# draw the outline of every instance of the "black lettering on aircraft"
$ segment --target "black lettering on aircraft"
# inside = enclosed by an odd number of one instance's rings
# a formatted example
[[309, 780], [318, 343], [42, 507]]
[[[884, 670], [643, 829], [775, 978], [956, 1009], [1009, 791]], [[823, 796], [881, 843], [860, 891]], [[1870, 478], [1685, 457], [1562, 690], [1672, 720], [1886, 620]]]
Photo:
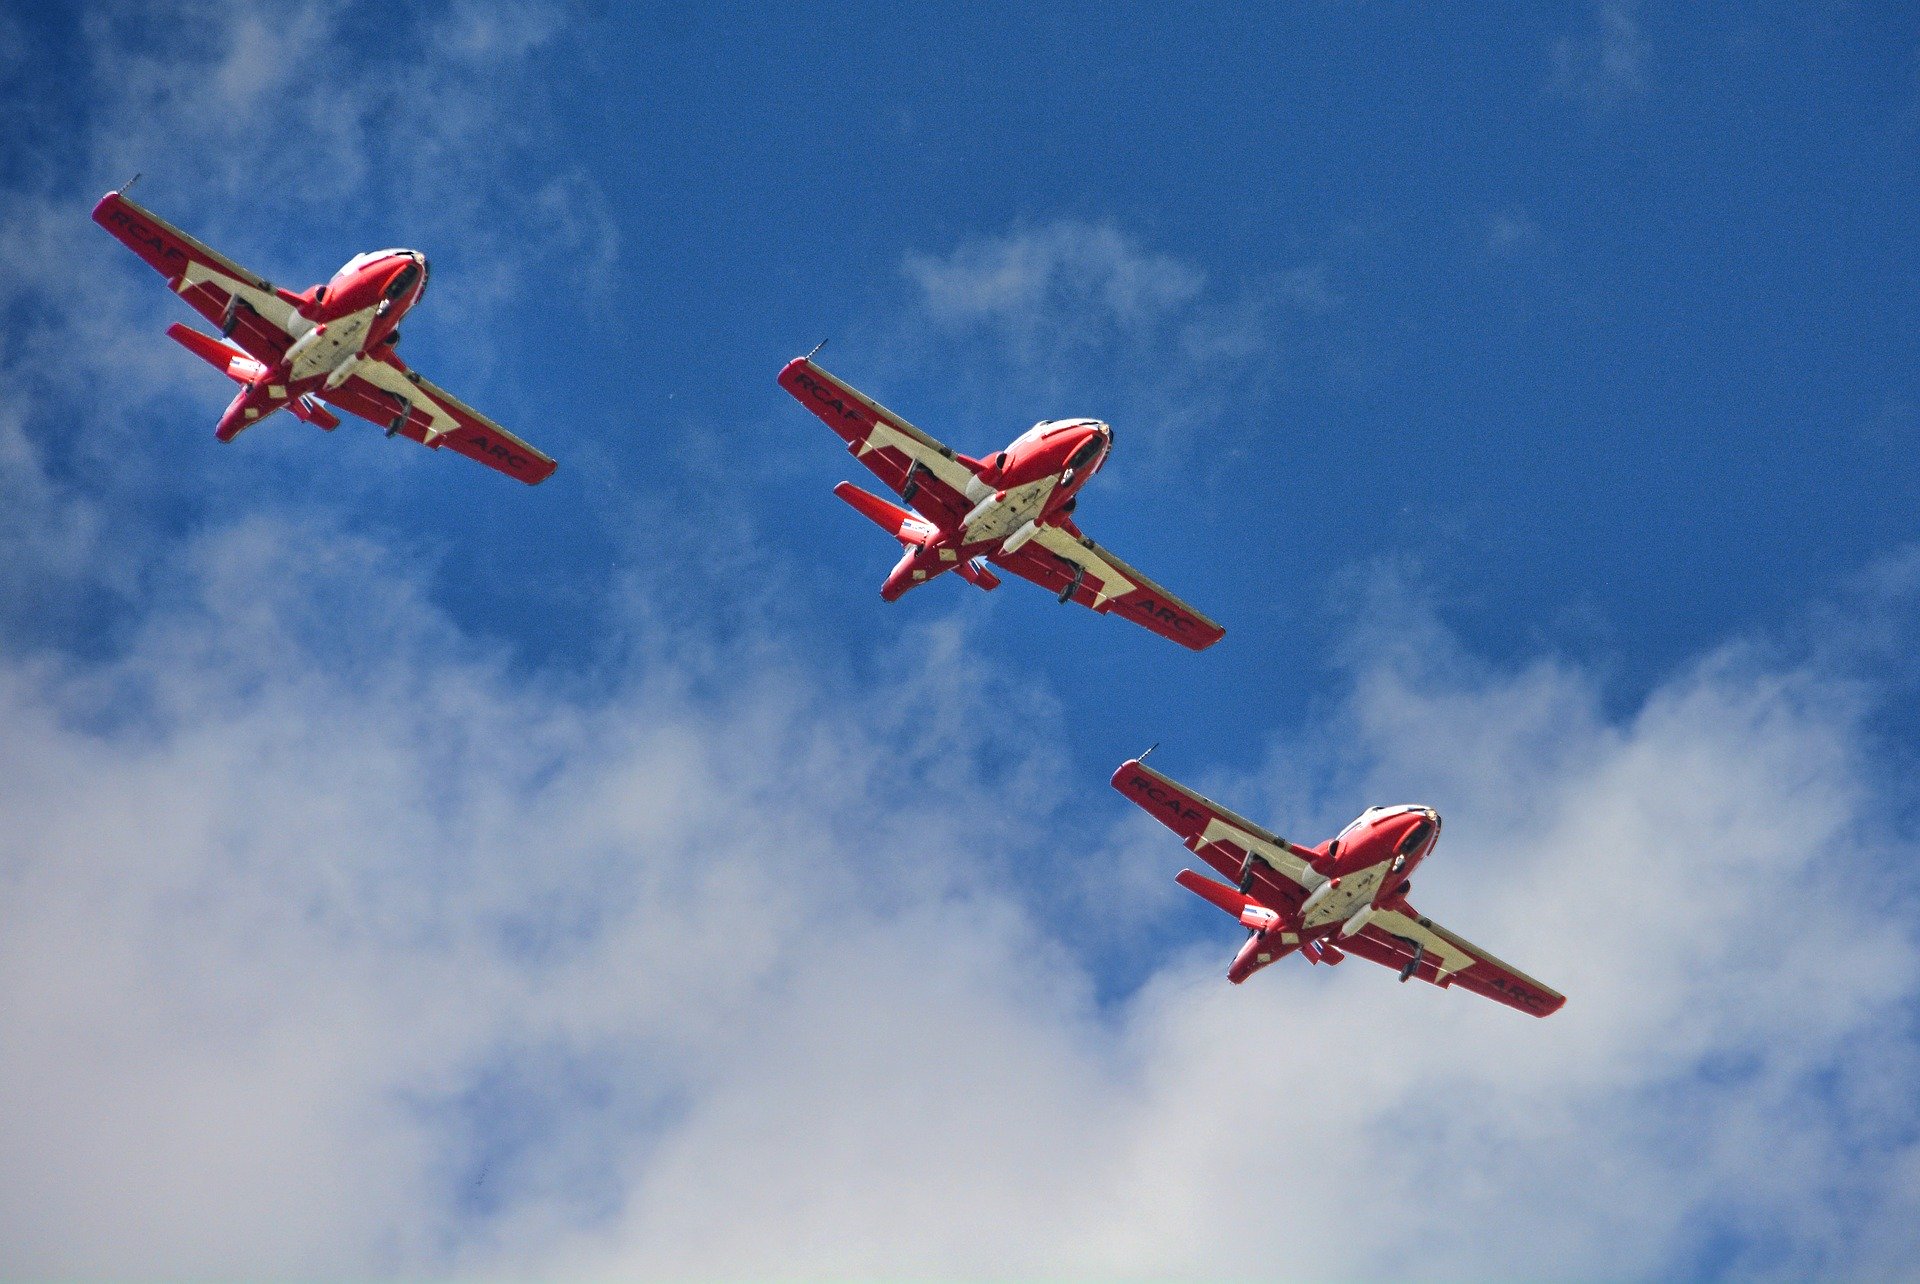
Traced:
[[1144, 599], [1137, 604], [1137, 609], [1149, 618], [1171, 626], [1181, 631], [1191, 631], [1191, 622], [1187, 616], [1166, 604], [1149, 599]]
[[124, 231], [128, 237], [164, 258], [185, 260], [187, 256], [179, 248], [150, 227], [120, 208], [115, 208], [108, 213], [109, 220]]
[[1205, 819], [1205, 813], [1187, 805], [1182, 797], [1139, 772], [1128, 783], [1135, 791], [1143, 794], [1157, 805], [1171, 812], [1179, 819], [1196, 822]]
[[806, 373], [796, 376], [796, 382], [824, 406], [835, 411], [844, 419], [856, 424], [864, 423], [862, 416], [840, 398], [836, 391], [821, 383]]
[[1531, 991], [1517, 982], [1508, 979], [1504, 977], [1495, 976], [1487, 982], [1490, 988], [1505, 995], [1510, 999], [1530, 1009], [1538, 1008], [1544, 1000], [1544, 996]]
[[485, 437], [468, 438], [468, 443], [478, 455], [495, 458], [514, 468], [525, 466], [528, 461], [503, 444]]

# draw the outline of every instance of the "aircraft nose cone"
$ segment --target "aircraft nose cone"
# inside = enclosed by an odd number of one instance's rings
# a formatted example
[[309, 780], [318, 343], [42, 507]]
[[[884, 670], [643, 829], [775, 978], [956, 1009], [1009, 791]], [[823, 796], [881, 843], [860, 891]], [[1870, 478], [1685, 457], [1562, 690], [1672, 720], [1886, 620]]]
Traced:
[[1430, 843], [1438, 828], [1439, 823], [1437, 815], [1432, 809], [1421, 807], [1405, 813], [1396, 827], [1398, 831], [1395, 842], [1396, 855], [1411, 856]]

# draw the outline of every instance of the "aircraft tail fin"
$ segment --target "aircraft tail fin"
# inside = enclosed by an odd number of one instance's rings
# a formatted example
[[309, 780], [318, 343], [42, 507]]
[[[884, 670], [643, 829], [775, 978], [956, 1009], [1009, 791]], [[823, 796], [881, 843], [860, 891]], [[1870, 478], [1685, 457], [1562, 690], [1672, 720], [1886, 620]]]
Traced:
[[966, 561], [958, 562], [954, 568], [961, 577], [984, 591], [990, 591], [999, 587], [1001, 580], [986, 565], [984, 559], [977, 558]]
[[264, 382], [244, 384], [221, 417], [215, 429], [215, 437], [222, 442], [230, 442], [242, 431], [274, 413], [286, 403], [272, 396], [271, 390]]
[[[198, 332], [182, 324], [175, 323], [165, 332], [190, 352], [219, 369], [243, 388], [223, 421], [236, 414], [243, 416], [249, 404], [258, 412], [267, 412], [272, 402], [250, 402], [246, 386], [254, 383], [267, 373], [266, 367], [255, 359], [218, 338]], [[304, 395], [287, 402], [287, 408], [302, 421], [331, 432], [340, 426], [341, 420], [311, 396]], [[242, 418], [222, 439], [228, 439], [248, 422]]]
[[[1175, 878], [1180, 885], [1235, 918], [1251, 931], [1230, 965], [1227, 975], [1230, 982], [1239, 985], [1253, 974], [1281, 957], [1305, 947], [1296, 937], [1282, 936], [1280, 914], [1233, 887], [1215, 881], [1190, 870], [1182, 870]], [[1323, 961], [1339, 962], [1337, 953]]]

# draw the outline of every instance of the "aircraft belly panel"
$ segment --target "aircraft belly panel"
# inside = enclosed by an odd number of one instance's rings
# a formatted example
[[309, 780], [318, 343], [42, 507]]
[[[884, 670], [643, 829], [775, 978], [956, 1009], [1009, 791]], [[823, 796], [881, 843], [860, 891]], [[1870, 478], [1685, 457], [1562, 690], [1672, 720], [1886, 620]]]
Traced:
[[983, 515], [963, 532], [963, 543], [969, 546], [988, 543], [998, 544], [1010, 536], [1026, 522], [1037, 517], [1041, 512], [1056, 483], [1055, 479], [1047, 478], [1009, 491], [1005, 499]]
[[294, 380], [302, 380], [331, 372], [350, 357], [359, 354], [361, 341], [368, 327], [369, 313], [361, 312], [336, 320], [297, 357], [292, 370]]
[[1385, 865], [1377, 865], [1342, 879], [1339, 887], [1328, 893], [1325, 899], [1315, 906], [1306, 921], [1306, 927], [1313, 928], [1344, 922], [1357, 910], [1370, 902], [1381, 881], [1385, 869]]

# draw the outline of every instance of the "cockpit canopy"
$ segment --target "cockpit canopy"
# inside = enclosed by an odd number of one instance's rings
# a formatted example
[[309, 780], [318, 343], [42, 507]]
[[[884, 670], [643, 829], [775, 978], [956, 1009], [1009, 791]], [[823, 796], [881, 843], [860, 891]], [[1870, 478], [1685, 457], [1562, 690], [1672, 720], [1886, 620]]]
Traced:
[[1337, 834], [1337, 839], [1344, 839], [1352, 833], [1370, 822], [1387, 815], [1402, 815], [1419, 812], [1425, 812], [1427, 809], [1418, 805], [1404, 804], [1392, 806], [1371, 805]]
[[426, 257], [418, 252], [400, 248], [393, 248], [356, 255], [346, 263], [335, 276], [336, 282], [370, 265], [384, 261], [400, 259], [408, 260], [408, 264], [385, 293], [390, 298], [398, 298], [418, 280], [420, 284], [420, 296], [424, 296], [425, 279], [430, 275]]
[[410, 261], [392, 280], [384, 293], [386, 300], [395, 301], [404, 296], [421, 275], [418, 263]]

